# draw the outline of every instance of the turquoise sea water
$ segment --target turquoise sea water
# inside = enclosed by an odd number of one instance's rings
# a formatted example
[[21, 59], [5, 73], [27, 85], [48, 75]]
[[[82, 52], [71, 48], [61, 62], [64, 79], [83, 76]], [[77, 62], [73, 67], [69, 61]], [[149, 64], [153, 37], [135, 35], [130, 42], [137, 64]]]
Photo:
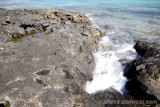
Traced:
[[123, 77], [123, 72], [124, 66], [120, 62], [120, 60], [127, 60], [131, 61], [135, 58], [136, 54], [135, 50], [133, 49], [134, 41], [140, 39], [146, 39], [152, 41], [160, 42], [160, 0], [0, 0], [0, 8], [4, 8], [15, 9], [19, 8], [24, 9], [44, 9], [48, 8], [69, 10], [75, 12], [86, 14], [90, 19], [95, 26], [99, 27], [107, 32], [107, 36], [102, 38], [99, 43], [99, 47], [98, 51], [94, 52], [95, 59], [96, 63], [95, 69], [93, 72], [93, 81], [87, 83], [86, 87], [86, 91], [91, 94], [100, 91], [102, 91], [111, 87], [121, 92], [124, 86], [126, 81], [127, 81], [125, 77]]

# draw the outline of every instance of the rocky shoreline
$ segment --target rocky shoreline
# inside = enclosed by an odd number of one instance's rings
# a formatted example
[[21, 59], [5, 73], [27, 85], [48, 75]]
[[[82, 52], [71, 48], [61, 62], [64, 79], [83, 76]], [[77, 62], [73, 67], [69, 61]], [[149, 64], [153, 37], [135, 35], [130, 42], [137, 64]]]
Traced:
[[141, 56], [138, 58], [130, 64], [130, 66], [129, 70], [125, 74], [130, 80], [127, 84], [128, 89], [131, 90], [133, 95], [138, 98], [148, 100], [159, 100], [160, 102], [160, 44], [152, 42], [152, 43], [148, 41], [137, 41], [134, 47], [139, 55]]
[[[106, 34], [93, 26], [87, 17], [81, 14], [60, 10], [12, 10], [0, 9], [0, 82], [0, 107], [105, 107], [113, 107], [113, 105], [106, 101], [113, 100], [135, 100], [134, 98], [128, 95], [123, 95], [116, 91], [106, 91], [98, 94], [94, 96], [90, 95], [85, 92], [85, 84], [87, 80], [92, 80], [92, 72], [94, 69], [95, 64], [94, 59], [92, 53], [98, 46], [98, 39]], [[153, 95], [157, 95], [156, 98], [159, 99], [159, 87], [157, 86], [154, 91], [153, 89], [148, 87], [149, 91], [148, 92]], [[143, 80], [142, 84], [143, 83], [148, 85], [148, 81]], [[159, 51], [156, 51], [156, 55], [159, 55]], [[119, 105], [115, 105], [115, 107], [119, 107]], [[135, 105], [141, 107], [143, 105]], [[158, 60], [159, 62], [159, 56], [157, 56]], [[134, 105], [127, 105], [131, 107]], [[135, 69], [132, 66], [131, 69]], [[157, 75], [157, 72], [153, 73]], [[141, 78], [141, 72], [139, 78]], [[125, 107], [126, 105], [122, 105]]]
[[53, 104], [55, 107], [62, 106], [68, 107], [75, 106], [84, 106], [87, 104], [95, 104], [93, 100], [92, 103], [88, 101], [82, 100], [87, 103], [83, 103], [80, 101], [86, 94], [84, 90], [84, 86], [86, 81], [92, 79], [92, 72], [95, 66], [94, 59], [92, 53], [97, 46], [99, 36], [102, 36], [102, 32], [96, 28], [93, 28], [88, 18], [83, 15], [65, 11], [57, 10], [9, 10], [1, 9], [0, 12], [0, 78], [0, 100], [3, 102], [8, 102], [13, 107], [29, 107], [33, 106], [38, 107], [53, 107]]

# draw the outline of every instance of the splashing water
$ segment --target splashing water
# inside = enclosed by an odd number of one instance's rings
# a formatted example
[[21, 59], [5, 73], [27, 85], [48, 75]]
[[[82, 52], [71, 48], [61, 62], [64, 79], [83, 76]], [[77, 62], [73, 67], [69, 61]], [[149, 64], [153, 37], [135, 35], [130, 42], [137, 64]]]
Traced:
[[113, 88], [122, 93], [125, 90], [124, 87], [127, 80], [123, 75], [123, 71], [125, 67], [120, 62], [121, 59], [129, 60], [130, 61], [136, 58], [136, 53], [133, 47], [133, 44], [128, 44], [126, 43], [122, 45], [118, 44], [114, 44], [109, 38], [107, 34], [106, 36], [101, 39], [99, 44], [99, 48], [97, 52], [94, 53], [95, 60], [96, 64], [95, 69], [93, 73], [93, 80], [86, 83], [86, 92], [88, 92], [90, 94], [94, 94], [98, 92], [103, 91], [107, 89]]

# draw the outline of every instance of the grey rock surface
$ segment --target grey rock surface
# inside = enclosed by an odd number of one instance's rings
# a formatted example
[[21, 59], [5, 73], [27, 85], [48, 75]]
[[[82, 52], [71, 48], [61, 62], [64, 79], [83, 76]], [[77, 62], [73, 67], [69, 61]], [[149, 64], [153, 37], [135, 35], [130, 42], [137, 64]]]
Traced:
[[139, 84], [144, 90], [148, 94], [153, 96], [159, 100], [160, 100], [160, 44], [156, 43], [152, 43], [148, 41], [137, 41], [135, 47], [136, 50], [141, 57], [137, 59], [137, 60], [133, 62], [133, 64], [129, 70], [129, 77], [131, 77], [131, 78], [135, 76], [137, 80], [140, 84]]
[[65, 11], [59, 10], [10, 10], [0, 9], [0, 106], [11, 107], [104, 107], [102, 106], [113, 107], [105, 103], [107, 99], [114, 100], [115, 98], [126, 99], [123, 95], [117, 92], [104, 92], [103, 95], [99, 94], [95, 96], [90, 95], [85, 92], [85, 84], [87, 80], [92, 80], [92, 74], [95, 65], [94, 58], [92, 54], [98, 45], [98, 39], [105, 34], [98, 29], [93, 27], [87, 17], [83, 15]]
[[[84, 97], [88, 95], [85, 91], [85, 84], [86, 80], [92, 78], [92, 72], [94, 68], [94, 59], [92, 53], [97, 46], [97, 40], [101, 35], [101, 31], [97, 29], [92, 27], [90, 22], [86, 16], [82, 15], [73, 13], [65, 11], [53, 10], [6, 10], [0, 9], [0, 31], [1, 35], [0, 40], [0, 82], [0, 100], [3, 102], [8, 101], [12, 107], [76, 107], [78, 106], [85, 107], [86, 105], [96, 107], [95, 101], [89, 98], [90, 102]], [[91, 31], [88, 35], [84, 36], [81, 33], [85, 30]]]

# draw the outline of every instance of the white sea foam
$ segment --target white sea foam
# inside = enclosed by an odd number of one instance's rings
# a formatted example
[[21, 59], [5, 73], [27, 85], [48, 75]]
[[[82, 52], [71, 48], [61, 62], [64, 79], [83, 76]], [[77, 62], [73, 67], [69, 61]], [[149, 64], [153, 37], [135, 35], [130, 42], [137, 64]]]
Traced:
[[[91, 81], [87, 81], [86, 86], [86, 92], [88, 92], [90, 94], [94, 94], [101, 91], [112, 88], [115, 89], [120, 92], [123, 92], [124, 86], [127, 80], [123, 75], [124, 66], [121, 64], [119, 60], [124, 59], [128, 60], [132, 60], [136, 57], [136, 53], [134, 49], [132, 44], [126, 44], [128, 43], [121, 45], [112, 43], [108, 36], [102, 37], [99, 43], [99, 49], [98, 51], [94, 53], [94, 56], [96, 64], [95, 69], [93, 73], [93, 80]], [[112, 33], [114, 33], [113, 31]], [[105, 46], [105, 50], [104, 48]]]
[[93, 22], [93, 18], [92, 17], [93, 13], [86, 13], [85, 16], [87, 16], [91, 22]]

